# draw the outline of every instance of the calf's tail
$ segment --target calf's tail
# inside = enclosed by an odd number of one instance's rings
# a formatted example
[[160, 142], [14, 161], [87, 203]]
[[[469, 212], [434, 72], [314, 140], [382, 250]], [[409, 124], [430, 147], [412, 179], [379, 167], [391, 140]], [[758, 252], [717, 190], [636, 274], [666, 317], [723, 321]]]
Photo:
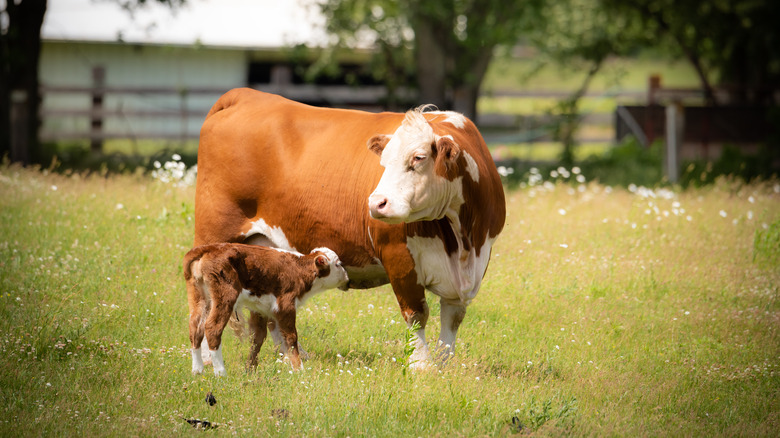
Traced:
[[193, 276], [199, 277], [200, 273], [199, 264], [195, 263], [200, 261], [201, 257], [208, 251], [208, 248], [204, 246], [200, 246], [192, 249], [186, 254], [183, 260], [183, 272], [185, 280], [189, 281]]

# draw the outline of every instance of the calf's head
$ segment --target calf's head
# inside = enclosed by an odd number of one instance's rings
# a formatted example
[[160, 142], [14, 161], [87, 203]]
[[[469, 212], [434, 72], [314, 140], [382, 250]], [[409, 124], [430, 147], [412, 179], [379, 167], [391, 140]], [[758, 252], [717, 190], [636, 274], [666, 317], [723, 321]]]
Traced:
[[368, 148], [380, 157], [380, 163], [385, 169], [377, 186], [368, 199], [370, 217], [392, 224], [396, 223], [438, 219], [442, 218], [450, 207], [454, 197], [459, 195], [459, 190], [463, 188], [456, 179], [458, 175], [458, 159], [461, 153], [460, 148], [453, 140], [451, 136], [437, 136], [420, 109], [407, 112], [400, 127], [391, 135], [377, 135], [368, 140]]
[[348, 287], [349, 279], [346, 271], [336, 253], [328, 248], [317, 248], [311, 251], [310, 255], [314, 257], [314, 263], [318, 271], [317, 277], [311, 289], [319, 291], [330, 289], [337, 288], [347, 291]]

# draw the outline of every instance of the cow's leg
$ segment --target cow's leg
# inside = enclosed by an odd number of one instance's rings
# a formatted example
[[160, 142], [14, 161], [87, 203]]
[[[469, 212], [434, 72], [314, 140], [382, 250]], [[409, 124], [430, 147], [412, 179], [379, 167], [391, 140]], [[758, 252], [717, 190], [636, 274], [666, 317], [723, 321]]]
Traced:
[[[280, 330], [279, 324], [273, 319], [268, 319], [268, 328], [270, 332], [275, 345], [279, 350], [282, 355], [287, 355], [287, 348], [284, 343], [284, 339], [282, 334]], [[298, 341], [298, 352], [301, 358], [305, 360], [311, 359], [309, 353], [303, 349], [303, 348]]]
[[296, 314], [295, 309], [290, 310], [282, 310], [276, 313], [276, 323], [281, 333], [283, 347], [286, 352], [285, 355], [290, 360], [293, 370], [301, 370], [303, 369], [299, 351], [298, 338], [295, 322]]
[[425, 329], [429, 315], [429, 309], [425, 299], [424, 288], [421, 292], [422, 298], [417, 302], [420, 306], [410, 306], [405, 309], [401, 304], [403, 314], [407, 324], [407, 328], [411, 330], [416, 322], [419, 327], [413, 334], [411, 341], [414, 347], [414, 351], [408, 359], [410, 368], [415, 369], [426, 369], [431, 365], [430, 358], [430, 354], [425, 336]]
[[283, 355], [286, 354], [286, 348], [283, 341], [283, 337], [280, 331], [278, 323], [273, 319], [269, 319], [267, 325], [271, 335], [273, 341], [275, 346], [279, 349], [279, 353]]
[[250, 312], [249, 325], [252, 335], [250, 350], [247, 365], [250, 370], [256, 368], [257, 364], [257, 357], [261, 347], [267, 335], [267, 320], [260, 313]]
[[439, 339], [438, 352], [438, 358], [442, 364], [452, 355], [455, 347], [456, 338], [458, 329], [466, 314], [466, 306], [459, 301], [449, 301], [441, 298], [440, 302], [441, 306], [441, 331]]
[[382, 255], [382, 262], [385, 267], [398, 302], [403, 317], [410, 329], [416, 322], [419, 327], [414, 333], [412, 339], [414, 350], [409, 359], [411, 368], [418, 369], [424, 369], [430, 366], [430, 355], [425, 336], [425, 329], [429, 315], [429, 311], [425, 297], [425, 288], [419, 284], [413, 260], [405, 244], [385, 248]]

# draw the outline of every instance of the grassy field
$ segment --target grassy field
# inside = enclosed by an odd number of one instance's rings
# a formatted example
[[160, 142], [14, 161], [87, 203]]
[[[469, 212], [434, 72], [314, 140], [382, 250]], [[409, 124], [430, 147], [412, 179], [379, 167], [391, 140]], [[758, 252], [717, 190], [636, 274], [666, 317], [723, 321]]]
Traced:
[[[711, 187], [685, 191], [610, 188], [599, 184], [537, 183], [507, 192], [508, 217], [481, 291], [461, 327], [456, 354], [443, 370], [404, 374], [404, 326], [391, 289], [326, 293], [312, 299], [297, 319], [304, 347], [312, 354], [304, 372], [293, 374], [268, 344], [262, 348], [258, 371], [248, 374], [242, 368], [248, 346], [226, 332], [224, 352], [229, 377], [191, 376], [187, 338], [187, 306], [179, 260], [191, 244], [194, 188], [168, 185], [141, 174], [110, 176], [67, 175], [3, 166], [0, 172], [0, 436], [191, 436], [193, 429], [184, 419], [208, 420], [219, 426], [208, 434], [266, 436], [488, 436], [509, 434], [599, 436], [776, 436], [780, 423], [780, 183], [744, 184], [723, 180]], [[438, 301], [431, 298], [430, 338], [439, 335]], [[210, 390], [218, 402], [210, 407], [203, 399]]]
[[[662, 86], [678, 88], [693, 88], [701, 86], [694, 70], [686, 60], [671, 60], [667, 57], [647, 55], [630, 58], [616, 58], [606, 61], [594, 79], [590, 87], [591, 92], [630, 91], [643, 91], [647, 89], [648, 79], [651, 75], [661, 75]], [[573, 91], [579, 88], [587, 72], [587, 66], [574, 64], [563, 67], [555, 63], [548, 63], [539, 68], [539, 61], [533, 56], [526, 57], [498, 57], [490, 66], [483, 83], [484, 90], [488, 92], [495, 90], [534, 90]]]

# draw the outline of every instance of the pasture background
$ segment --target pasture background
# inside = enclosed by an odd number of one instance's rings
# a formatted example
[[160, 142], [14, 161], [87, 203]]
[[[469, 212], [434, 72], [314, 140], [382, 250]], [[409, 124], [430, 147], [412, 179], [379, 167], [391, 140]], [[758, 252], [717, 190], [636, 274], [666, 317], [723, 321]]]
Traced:
[[[4, 165], [0, 169], [0, 426], [0, 436], [61, 435], [192, 435], [184, 417], [218, 422], [217, 434], [308, 436], [465, 436], [527, 433], [542, 435], [591, 435], [774, 436], [780, 428], [780, 305], [780, 185], [776, 181], [748, 184], [722, 178], [712, 186], [681, 191], [612, 188], [596, 183], [579, 184], [571, 180], [521, 185], [507, 193], [508, 223], [495, 248], [486, 278], [460, 329], [456, 354], [442, 371], [404, 373], [404, 327], [391, 289], [325, 293], [311, 300], [298, 316], [302, 344], [313, 356], [302, 373], [291, 374], [268, 344], [261, 349], [259, 370], [247, 375], [242, 366], [248, 347], [225, 333], [226, 378], [191, 376], [187, 334], [187, 305], [179, 261], [191, 244], [194, 188], [164, 184], [141, 173], [117, 175], [59, 174]], [[429, 340], [439, 332], [438, 302], [430, 296]], [[211, 408], [203, 401], [210, 390], [218, 402]]]

